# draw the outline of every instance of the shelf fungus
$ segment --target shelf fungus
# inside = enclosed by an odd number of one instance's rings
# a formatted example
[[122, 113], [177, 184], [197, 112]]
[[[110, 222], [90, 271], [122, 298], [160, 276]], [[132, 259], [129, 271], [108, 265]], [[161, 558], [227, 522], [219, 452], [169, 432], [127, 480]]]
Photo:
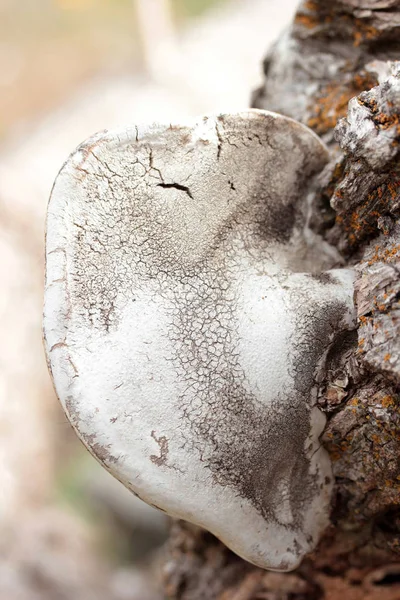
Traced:
[[46, 250], [47, 261], [44, 330], [48, 360], [58, 396], [71, 423], [88, 449], [119, 480], [147, 503], [208, 529], [241, 557], [266, 569], [285, 570], [295, 569], [305, 554], [314, 549], [329, 519], [332, 479], [329, 457], [318, 441], [325, 421], [316, 405], [316, 380], [320, 377], [328, 351], [345, 330], [353, 328], [353, 280], [351, 270], [330, 270], [335, 260], [332, 250], [309, 230], [307, 215], [314, 177], [327, 162], [327, 149], [314, 133], [291, 119], [263, 111], [253, 111], [202, 118], [183, 125], [135, 127], [97, 134], [78, 148], [65, 163], [55, 183], [48, 210]]

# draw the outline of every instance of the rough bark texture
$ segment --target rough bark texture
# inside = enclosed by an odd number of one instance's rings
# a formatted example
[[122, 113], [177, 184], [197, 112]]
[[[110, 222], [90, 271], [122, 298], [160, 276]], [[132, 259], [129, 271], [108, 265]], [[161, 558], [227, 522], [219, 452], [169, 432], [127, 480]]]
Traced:
[[316, 230], [339, 249], [346, 263], [356, 268], [355, 297], [359, 321], [358, 332], [344, 338], [340, 353], [329, 358], [329, 380], [321, 383], [318, 402], [328, 419], [323, 441], [332, 459], [336, 483], [330, 528], [317, 549], [293, 574], [280, 574], [262, 571], [237, 558], [209, 534], [186, 524], [176, 523], [172, 529], [165, 568], [166, 597], [176, 600], [369, 600], [400, 599], [400, 202], [400, 63], [388, 62], [400, 57], [400, 0], [309, 0], [301, 4], [291, 29], [281, 37], [265, 60], [265, 83], [254, 95], [253, 106], [287, 114], [313, 128], [332, 148], [332, 160], [321, 175], [321, 189], [313, 209], [312, 222]]

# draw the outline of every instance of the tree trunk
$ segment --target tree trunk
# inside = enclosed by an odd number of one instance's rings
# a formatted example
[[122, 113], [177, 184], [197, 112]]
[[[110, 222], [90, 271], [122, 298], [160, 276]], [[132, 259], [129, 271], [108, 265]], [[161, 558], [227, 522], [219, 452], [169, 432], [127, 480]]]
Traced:
[[309, 126], [325, 140], [332, 152], [332, 160], [320, 177], [320, 187], [312, 211], [312, 223], [315, 230], [340, 251], [344, 264], [356, 269], [355, 296], [358, 318], [358, 330], [344, 339], [339, 352], [329, 358], [328, 380], [319, 383], [318, 404], [328, 418], [322, 441], [330, 454], [336, 481], [330, 526], [315, 552], [293, 573], [285, 574], [262, 571], [238, 558], [210, 534], [186, 523], [176, 522], [172, 528], [165, 567], [166, 597], [178, 600], [400, 600], [400, 190], [400, 63], [390, 62], [400, 57], [400, 0], [307, 0], [300, 5], [292, 26], [275, 45], [264, 61], [265, 83], [253, 96], [253, 106], [286, 114]]

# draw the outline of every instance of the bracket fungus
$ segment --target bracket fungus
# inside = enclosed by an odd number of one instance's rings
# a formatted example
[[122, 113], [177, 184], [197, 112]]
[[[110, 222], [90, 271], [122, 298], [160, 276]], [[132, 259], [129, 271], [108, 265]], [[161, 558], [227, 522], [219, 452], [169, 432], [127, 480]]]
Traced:
[[202, 118], [189, 124], [130, 128], [98, 134], [79, 147], [62, 168], [52, 191], [47, 220], [44, 331], [48, 360], [58, 396], [71, 423], [86, 446], [110, 472], [147, 503], [210, 530], [241, 557], [266, 569], [291, 570], [313, 549], [328, 522], [332, 481], [329, 457], [318, 441], [325, 423], [316, 403], [316, 382], [329, 349], [345, 330], [353, 328], [353, 278], [351, 270], [332, 269], [332, 250], [308, 229], [307, 215], [313, 180], [328, 160], [327, 149], [314, 133], [287, 117], [251, 109], [241, 113]]

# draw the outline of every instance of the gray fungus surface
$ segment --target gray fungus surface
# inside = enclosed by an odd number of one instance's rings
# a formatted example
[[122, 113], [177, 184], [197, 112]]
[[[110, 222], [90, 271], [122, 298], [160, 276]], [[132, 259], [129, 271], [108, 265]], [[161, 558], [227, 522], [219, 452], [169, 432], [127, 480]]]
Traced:
[[70, 157], [56, 181], [49, 207], [47, 238], [47, 272], [44, 328], [49, 362], [59, 397], [79, 436], [106, 468], [143, 499], [177, 517], [188, 519], [210, 530], [241, 556], [263, 567], [281, 570], [293, 569], [307, 552], [313, 549], [328, 521], [332, 483], [329, 459], [318, 441], [325, 421], [315, 405], [315, 380], [324, 368], [325, 355], [344, 331], [353, 327], [352, 272], [344, 270], [326, 271], [335, 263], [331, 249], [307, 229], [307, 202], [313, 188], [313, 178], [327, 162], [327, 150], [312, 132], [288, 118], [261, 111], [202, 118], [190, 124], [130, 128], [93, 137]]

